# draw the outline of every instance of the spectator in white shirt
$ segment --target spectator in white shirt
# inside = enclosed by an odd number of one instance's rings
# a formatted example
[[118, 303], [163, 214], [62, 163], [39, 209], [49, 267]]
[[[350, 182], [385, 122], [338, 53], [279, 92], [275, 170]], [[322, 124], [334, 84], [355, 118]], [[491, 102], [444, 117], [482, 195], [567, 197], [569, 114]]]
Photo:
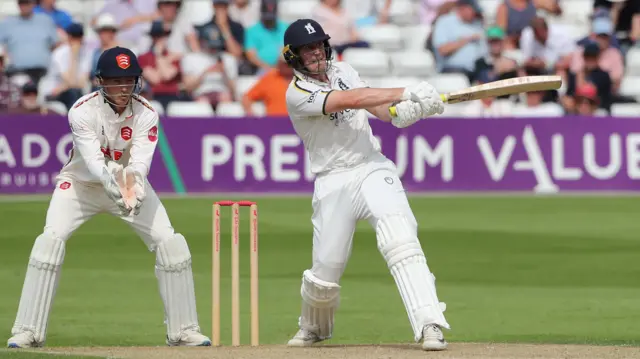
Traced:
[[525, 62], [525, 67], [530, 69], [534, 68], [548, 73], [567, 69], [570, 65], [572, 54], [577, 48], [576, 39], [571, 36], [571, 32], [564, 25], [553, 23], [549, 23], [541, 17], [537, 17], [532, 20], [531, 25], [523, 30], [520, 41], [520, 47], [522, 51]]
[[44, 92], [47, 99], [62, 102], [69, 109], [86, 91], [90, 85], [89, 81], [93, 54], [90, 48], [84, 42], [84, 32], [82, 24], [74, 23], [66, 29], [68, 38], [68, 42], [55, 49], [52, 55], [52, 62], [47, 77], [48, 88]]
[[99, 15], [108, 13], [112, 15], [116, 21], [120, 30], [118, 33], [118, 40], [121, 45], [137, 49], [137, 50], [146, 49], [146, 44], [140, 45], [140, 40], [148, 30], [152, 21], [157, 20], [159, 16], [157, 9], [157, 0], [106, 0], [103, 7], [96, 13], [91, 23], [94, 27]]
[[183, 0], [158, 0], [158, 10], [160, 15], [160, 19], [165, 27], [170, 29], [171, 33], [168, 39], [167, 47], [170, 52], [183, 55], [188, 52], [192, 51], [196, 52], [200, 51], [199, 42], [194, 27], [186, 16], [181, 16], [180, 10], [183, 4]]
[[209, 103], [215, 110], [220, 103], [235, 101], [235, 95], [236, 81], [238, 77], [238, 65], [236, 57], [229, 53], [222, 50], [223, 46], [222, 40], [219, 36], [211, 34], [207, 32], [201, 32], [201, 47], [204, 51], [197, 53], [187, 53], [181, 60], [180, 65], [183, 77], [184, 90], [190, 93], [194, 100]]
[[[118, 30], [118, 27], [112, 15], [107, 13], [99, 16], [95, 25], [94, 30], [98, 36], [99, 43], [92, 52], [92, 57], [91, 74], [90, 78], [91, 80], [95, 79], [95, 74], [98, 60], [103, 51], [118, 45], [116, 38]], [[97, 86], [94, 86], [93, 91], [97, 90]]]

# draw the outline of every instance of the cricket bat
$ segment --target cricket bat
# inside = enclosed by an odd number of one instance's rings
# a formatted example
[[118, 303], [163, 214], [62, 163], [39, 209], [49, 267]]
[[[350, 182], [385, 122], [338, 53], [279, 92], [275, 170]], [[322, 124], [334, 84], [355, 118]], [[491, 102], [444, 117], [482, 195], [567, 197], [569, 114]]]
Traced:
[[[527, 92], [538, 91], [556, 90], [561, 87], [562, 81], [560, 76], [552, 75], [554, 76], [525, 76], [496, 81], [474, 86], [468, 88], [445, 94], [441, 94], [441, 98], [444, 103], [452, 104], [488, 98]], [[393, 117], [397, 116], [395, 106], [391, 106], [389, 111]]]

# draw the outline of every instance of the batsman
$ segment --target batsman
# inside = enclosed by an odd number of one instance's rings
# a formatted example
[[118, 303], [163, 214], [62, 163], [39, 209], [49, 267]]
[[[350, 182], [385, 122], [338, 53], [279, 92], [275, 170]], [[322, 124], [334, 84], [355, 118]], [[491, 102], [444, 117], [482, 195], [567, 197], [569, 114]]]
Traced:
[[118, 217], [130, 225], [156, 257], [155, 270], [161, 298], [164, 304], [164, 313], [167, 330], [166, 343], [171, 346], [211, 346], [209, 338], [201, 334], [197, 316], [190, 250], [184, 236], [175, 232], [164, 207], [147, 179], [158, 138], [158, 114], [140, 95], [142, 70], [134, 53], [127, 48], [115, 47], [102, 52], [97, 64], [98, 90], [79, 99], [69, 111], [68, 118], [73, 140], [69, 161], [62, 167], [50, 201], [43, 231], [36, 239], [31, 251], [17, 314], [8, 347], [15, 348], [42, 347], [45, 342], [49, 316], [61, 273], [67, 241], [77, 228], [97, 214], [105, 212]]
[[450, 328], [444, 316], [444, 303], [440, 303], [436, 294], [435, 277], [431, 272], [417, 235], [417, 223], [409, 204], [395, 165], [381, 153], [381, 148], [370, 127], [367, 112], [399, 128], [405, 128], [426, 117], [443, 113], [444, 105], [437, 91], [426, 82], [406, 88], [369, 88], [348, 63], [332, 61], [332, 49], [329, 43], [330, 37], [315, 20], [301, 19], [292, 23], [285, 32], [283, 57], [296, 74], [286, 93], [286, 103], [293, 126], [309, 153], [312, 172], [316, 175], [312, 206], [313, 244], [312, 267], [303, 272], [301, 289], [302, 305], [298, 333], [287, 343], [291, 346], [308, 346], [333, 337], [334, 317], [340, 301], [340, 281], [350, 256], [356, 223], [360, 220], [367, 220], [376, 232], [377, 246], [394, 279], [405, 306], [416, 342], [422, 341], [423, 350], [444, 350], [447, 345], [441, 328]]

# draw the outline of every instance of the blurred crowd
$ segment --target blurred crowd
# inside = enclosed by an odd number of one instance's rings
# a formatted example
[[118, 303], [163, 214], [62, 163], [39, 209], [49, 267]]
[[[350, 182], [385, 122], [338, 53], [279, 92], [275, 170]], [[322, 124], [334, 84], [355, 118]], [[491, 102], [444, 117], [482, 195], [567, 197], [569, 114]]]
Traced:
[[[138, 54], [144, 77], [143, 95], [161, 112], [171, 115], [234, 116], [286, 115], [285, 92], [293, 74], [282, 61], [281, 51], [284, 33], [288, 23], [297, 17], [316, 18], [330, 35], [337, 59], [350, 62], [358, 70], [382, 51], [388, 63], [396, 53], [405, 57], [369, 79], [379, 87], [394, 87], [403, 81], [432, 80], [458, 87], [527, 75], [557, 74], [563, 76], [564, 84], [560, 90], [472, 102], [456, 108], [459, 115], [478, 117], [520, 116], [607, 115], [620, 103], [640, 111], [638, 84], [633, 84], [629, 69], [640, 64], [640, 0], [36, 0], [1, 0], [0, 9], [0, 111], [15, 113], [65, 113], [78, 98], [95, 89], [95, 67], [102, 50], [118, 45], [131, 48]], [[412, 59], [414, 67], [404, 72], [401, 67]], [[15, 1], [13, 11], [5, 4]]]

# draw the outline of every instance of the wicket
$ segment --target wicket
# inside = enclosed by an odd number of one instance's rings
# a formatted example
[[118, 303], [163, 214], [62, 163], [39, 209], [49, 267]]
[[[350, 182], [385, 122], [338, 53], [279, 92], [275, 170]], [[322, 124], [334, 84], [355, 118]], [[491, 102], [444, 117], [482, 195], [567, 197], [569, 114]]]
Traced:
[[239, 256], [239, 237], [240, 207], [250, 207], [250, 280], [251, 324], [251, 346], [259, 346], [258, 297], [258, 211], [256, 202], [246, 201], [218, 201], [213, 204], [212, 282], [212, 346], [220, 346], [220, 217], [221, 207], [231, 207], [232, 215], [231, 227], [232, 239], [231, 251], [232, 297], [231, 303], [232, 309], [232, 346], [240, 346], [240, 331]]

